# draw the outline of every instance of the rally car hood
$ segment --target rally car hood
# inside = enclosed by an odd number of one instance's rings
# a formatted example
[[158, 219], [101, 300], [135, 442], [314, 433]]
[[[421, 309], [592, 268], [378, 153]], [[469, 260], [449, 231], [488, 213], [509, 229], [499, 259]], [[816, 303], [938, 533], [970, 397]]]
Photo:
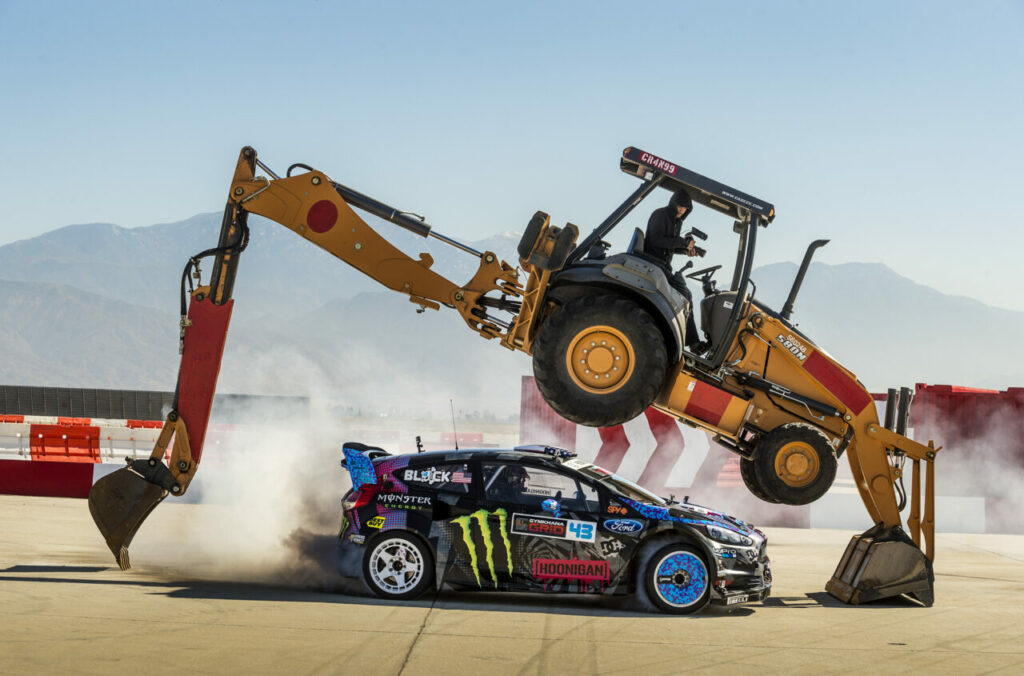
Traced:
[[761, 534], [757, 529], [735, 517], [698, 505], [686, 502], [672, 505], [668, 508], [668, 512], [671, 517], [692, 520], [699, 523], [703, 522], [735, 530], [749, 536], [756, 533]]
[[622, 500], [648, 518], [661, 520], [678, 522], [696, 526], [716, 526], [737, 532], [752, 538], [756, 542], [763, 542], [766, 538], [762, 532], [750, 525], [732, 516], [698, 505], [686, 502], [678, 503], [673, 503], [667, 506], [631, 500]]

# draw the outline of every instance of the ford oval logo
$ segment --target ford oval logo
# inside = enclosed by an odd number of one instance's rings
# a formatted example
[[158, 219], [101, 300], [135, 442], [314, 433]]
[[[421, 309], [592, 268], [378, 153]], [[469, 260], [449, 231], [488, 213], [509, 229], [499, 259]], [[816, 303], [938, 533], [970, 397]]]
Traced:
[[611, 519], [603, 522], [603, 527], [607, 530], [616, 533], [629, 534], [636, 533], [642, 530], [644, 526], [640, 521], [629, 519]]

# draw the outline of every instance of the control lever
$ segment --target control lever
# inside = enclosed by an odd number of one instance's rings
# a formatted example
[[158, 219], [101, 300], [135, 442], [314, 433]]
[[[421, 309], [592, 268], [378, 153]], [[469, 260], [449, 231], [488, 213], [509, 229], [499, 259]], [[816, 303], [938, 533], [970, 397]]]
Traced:
[[[702, 240], [707, 240], [708, 235], [699, 229], [694, 227], [689, 230], [687, 237], [696, 237]], [[694, 248], [698, 256], [703, 257], [707, 254], [706, 250], [700, 247], [694, 247]]]

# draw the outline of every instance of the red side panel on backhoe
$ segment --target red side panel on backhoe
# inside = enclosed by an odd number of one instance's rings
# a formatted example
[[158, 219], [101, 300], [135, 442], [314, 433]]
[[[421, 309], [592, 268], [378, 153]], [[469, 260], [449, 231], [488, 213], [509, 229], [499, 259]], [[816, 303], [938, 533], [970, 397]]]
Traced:
[[179, 374], [176, 400], [179, 414], [186, 424], [193, 463], [199, 463], [209, 420], [234, 300], [218, 306], [208, 299], [197, 300], [194, 296], [189, 303], [188, 318], [191, 323], [185, 331], [184, 346]]

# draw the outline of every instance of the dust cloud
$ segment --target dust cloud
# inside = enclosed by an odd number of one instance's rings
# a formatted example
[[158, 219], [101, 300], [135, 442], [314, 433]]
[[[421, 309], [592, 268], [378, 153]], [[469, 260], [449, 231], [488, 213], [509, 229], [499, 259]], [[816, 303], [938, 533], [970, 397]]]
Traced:
[[[986, 409], [976, 408], [977, 417], [967, 424], [948, 418], [938, 409], [924, 406], [914, 412], [916, 418], [925, 422], [912, 432], [915, 439], [922, 444], [932, 440], [942, 448], [935, 460], [936, 492], [938, 496], [984, 499], [983, 524], [979, 531], [993, 533], [1024, 533], [1024, 524], [1019, 517], [1024, 506], [1024, 417], [1007, 402]], [[942, 511], [936, 514], [937, 527], [941, 527]]]
[[[362, 407], [358, 382], [341, 388], [309, 361], [291, 351], [267, 352], [248, 362], [246, 378], [251, 385], [254, 373], [300, 375], [306, 382], [304, 406], [281, 406], [273, 400], [236, 402], [211, 420], [199, 470], [184, 499], [168, 497], [141, 528], [131, 547], [133, 565], [193, 579], [268, 584], [328, 591], [357, 591], [337, 573], [336, 553], [342, 516], [340, 501], [350, 488], [349, 474], [340, 466], [342, 442], [351, 440], [380, 443], [353, 428], [352, 421], [337, 412]], [[255, 388], [263, 394], [277, 394], [277, 380], [269, 376]], [[396, 378], [389, 383], [397, 398], [407, 384]], [[419, 403], [446, 411], [448, 399]], [[405, 420], [389, 419], [388, 428], [412, 428]], [[228, 372], [220, 389], [229, 391], [232, 374]]]

